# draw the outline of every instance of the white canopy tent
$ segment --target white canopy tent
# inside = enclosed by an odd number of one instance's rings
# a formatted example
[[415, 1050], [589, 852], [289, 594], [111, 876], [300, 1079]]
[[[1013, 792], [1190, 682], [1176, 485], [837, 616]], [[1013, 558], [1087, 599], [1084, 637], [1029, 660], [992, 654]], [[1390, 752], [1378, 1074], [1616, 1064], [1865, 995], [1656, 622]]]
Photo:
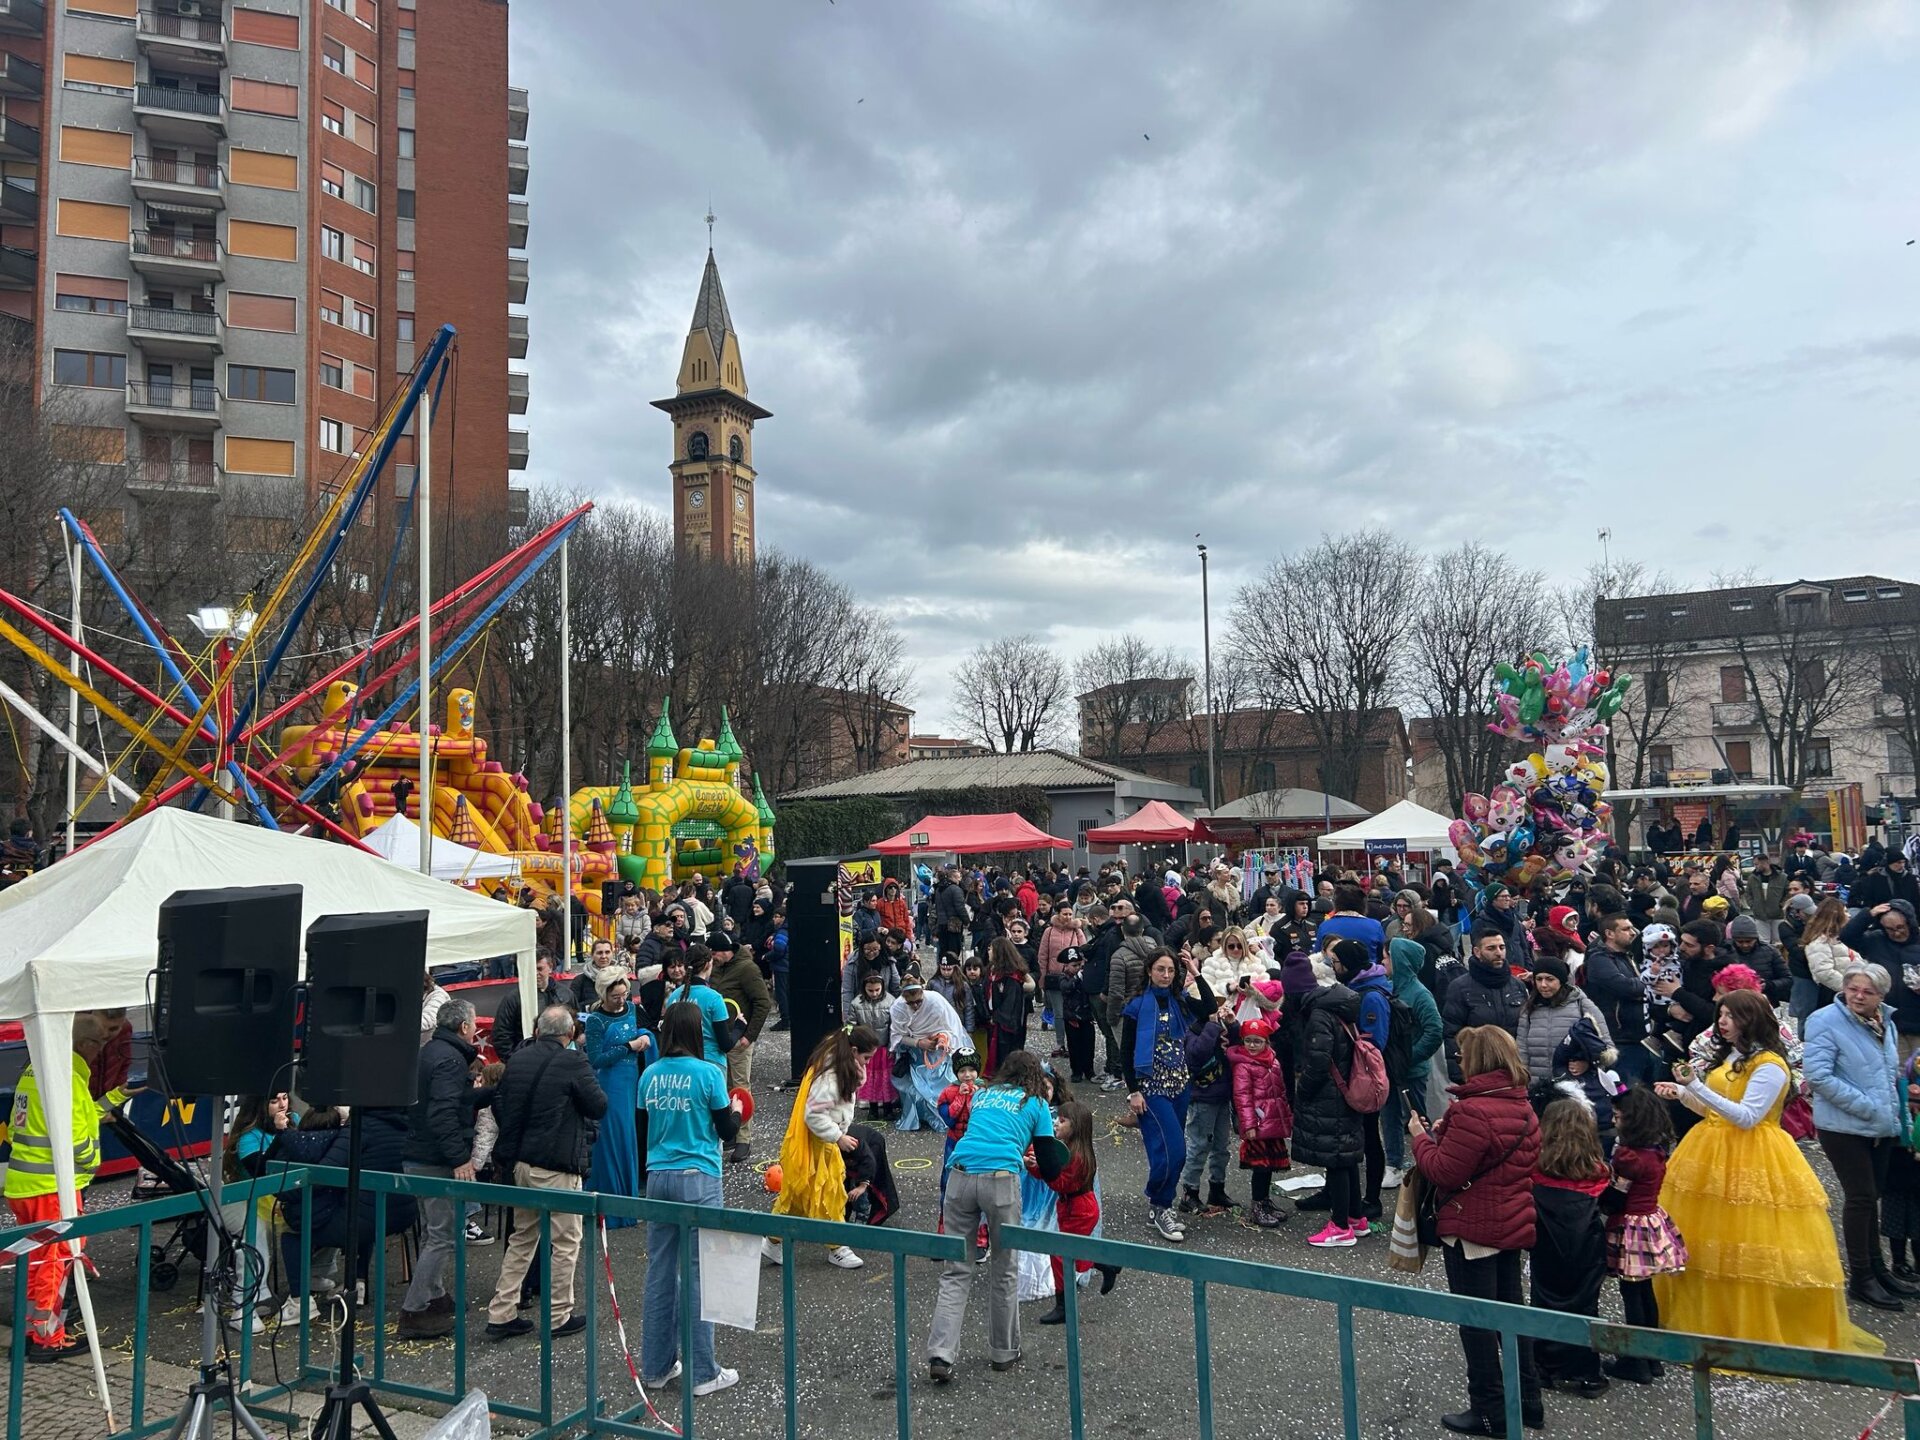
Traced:
[[1389, 808], [1349, 827], [1317, 838], [1320, 851], [1364, 850], [1368, 841], [1403, 841], [1408, 849], [1443, 853], [1450, 861], [1458, 862], [1458, 855], [1448, 837], [1451, 818], [1429, 810], [1411, 800], [1402, 800]]
[[[453, 883], [469, 883], [491, 878], [512, 878], [517, 872], [517, 864], [511, 857], [479, 850], [436, 834], [433, 838], [431, 861], [433, 879]], [[383, 857], [407, 870], [417, 872], [419, 867], [420, 837], [418, 824], [406, 816], [397, 814], [361, 838], [363, 843]]]
[[[346, 846], [162, 807], [0, 894], [0, 1018], [22, 1020], [51, 1136], [70, 1134], [73, 1094], [54, 1078], [70, 1076], [71, 1027], [76, 1011], [147, 1004], [149, 973], [155, 969], [159, 904], [178, 890], [280, 884], [303, 886], [302, 927], [323, 915], [408, 910], [428, 911], [428, 968], [510, 954], [523, 958], [518, 975], [524, 1013], [535, 1013], [535, 916], [531, 911], [493, 901]], [[62, 1216], [77, 1214], [71, 1149], [58, 1143], [52, 1149]]]

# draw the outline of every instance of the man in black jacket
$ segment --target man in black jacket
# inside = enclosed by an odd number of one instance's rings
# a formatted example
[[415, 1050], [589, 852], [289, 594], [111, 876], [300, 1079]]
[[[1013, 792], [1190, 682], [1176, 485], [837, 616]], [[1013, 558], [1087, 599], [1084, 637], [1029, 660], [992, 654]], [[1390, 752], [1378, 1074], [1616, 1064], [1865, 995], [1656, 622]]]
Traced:
[[[419, 1052], [417, 1093], [404, 1165], [406, 1173], [472, 1181], [475, 1172], [471, 1161], [475, 1128], [476, 1092], [470, 1076], [477, 1057], [475, 1010], [469, 1002], [450, 998], [439, 1010], [433, 1034]], [[397, 1334], [402, 1339], [431, 1339], [451, 1333], [455, 1323], [455, 1300], [446, 1291], [445, 1273], [456, 1246], [462, 1243], [459, 1220], [463, 1206], [449, 1197], [435, 1196], [423, 1200], [424, 1234], [399, 1316]]]
[[[498, 1059], [504, 1062], [528, 1039], [523, 1019], [519, 985], [513, 984], [503, 996], [495, 1013], [489, 1040]], [[536, 1013], [549, 1006], [564, 1003], [561, 988], [553, 978], [553, 965], [550, 958], [543, 953], [536, 956]]]
[[1777, 1005], [1791, 999], [1791, 971], [1774, 946], [1761, 939], [1761, 924], [1752, 915], [1738, 915], [1729, 924], [1729, 938], [1732, 952], [1727, 958], [1728, 963], [1742, 963], [1753, 969], [1761, 979], [1766, 997]]
[[1655, 1076], [1651, 1055], [1641, 1043], [1649, 1030], [1646, 994], [1636, 955], [1639, 932], [1630, 917], [1618, 912], [1601, 921], [1600, 944], [1586, 952], [1583, 989], [1600, 1010], [1618, 1054], [1617, 1070], [1624, 1081], [1648, 1081], [1666, 1076]]
[[[492, 1102], [500, 1133], [494, 1152], [495, 1165], [510, 1166], [519, 1188], [579, 1192], [588, 1169], [599, 1122], [607, 1113], [608, 1100], [584, 1054], [568, 1046], [576, 1018], [566, 1006], [552, 1006], [539, 1013], [534, 1039], [514, 1054]], [[531, 1207], [515, 1207], [512, 1233], [488, 1313], [487, 1338], [501, 1340], [533, 1332], [533, 1322], [517, 1313], [522, 1280], [538, 1248], [541, 1230], [539, 1212]], [[554, 1211], [551, 1217], [550, 1289], [555, 1338], [585, 1330], [585, 1316], [574, 1311], [574, 1282], [582, 1234], [582, 1216]]]
[[1447, 987], [1442, 1012], [1445, 1046], [1449, 1073], [1456, 1084], [1461, 1080], [1458, 1034], [1464, 1028], [1493, 1024], [1515, 1035], [1527, 995], [1527, 988], [1509, 971], [1506, 936], [1500, 928], [1483, 920], [1475, 926], [1472, 936], [1472, 955], [1463, 973]]
[[1696, 920], [1683, 925], [1678, 936], [1678, 949], [1682, 964], [1681, 981], [1663, 981], [1654, 986], [1655, 994], [1669, 998], [1668, 1017], [1688, 1044], [1712, 1023], [1715, 1016], [1714, 977], [1731, 959], [1721, 949], [1721, 928], [1711, 920]]
[[968, 926], [968, 907], [961, 887], [957, 868], [949, 868], [934, 896], [934, 922], [939, 953], [960, 956]]

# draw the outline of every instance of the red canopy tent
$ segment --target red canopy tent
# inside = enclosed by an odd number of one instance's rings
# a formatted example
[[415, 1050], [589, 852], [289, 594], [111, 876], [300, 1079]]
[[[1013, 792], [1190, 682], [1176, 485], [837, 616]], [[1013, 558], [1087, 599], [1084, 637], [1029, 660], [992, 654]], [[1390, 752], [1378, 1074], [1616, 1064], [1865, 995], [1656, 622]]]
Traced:
[[949, 816], [929, 815], [896, 836], [878, 842], [870, 848], [884, 854], [906, 854], [925, 851], [964, 854], [1014, 852], [1039, 849], [1073, 849], [1073, 842], [1042, 832], [1016, 813]]
[[1134, 814], [1111, 825], [1089, 829], [1086, 833], [1087, 844], [1094, 846], [1116, 846], [1126, 844], [1178, 844], [1197, 838], [1204, 838], [1204, 829], [1165, 803], [1156, 800], [1149, 802]]

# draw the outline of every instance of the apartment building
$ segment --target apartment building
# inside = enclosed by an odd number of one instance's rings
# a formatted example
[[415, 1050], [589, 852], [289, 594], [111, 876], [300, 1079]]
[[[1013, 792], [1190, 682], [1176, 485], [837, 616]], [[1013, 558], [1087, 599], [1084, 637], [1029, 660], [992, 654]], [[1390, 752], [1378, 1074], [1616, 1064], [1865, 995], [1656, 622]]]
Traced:
[[[124, 501], [93, 516], [107, 541], [126, 530], [192, 537], [217, 513], [233, 543], [275, 553], [291, 547], [319, 494], [338, 482], [423, 345], [443, 322], [458, 327], [457, 401], [435, 426], [435, 512], [455, 536], [448, 568], [465, 573], [491, 558], [514, 506], [509, 472], [525, 467], [527, 379], [508, 364], [526, 354], [527, 96], [508, 87], [506, 0], [262, 0], [0, 0], [0, 314], [32, 329], [43, 397], [57, 391], [87, 456], [124, 467]], [[388, 523], [414, 474], [411, 435], [375, 503], [375, 523]]]

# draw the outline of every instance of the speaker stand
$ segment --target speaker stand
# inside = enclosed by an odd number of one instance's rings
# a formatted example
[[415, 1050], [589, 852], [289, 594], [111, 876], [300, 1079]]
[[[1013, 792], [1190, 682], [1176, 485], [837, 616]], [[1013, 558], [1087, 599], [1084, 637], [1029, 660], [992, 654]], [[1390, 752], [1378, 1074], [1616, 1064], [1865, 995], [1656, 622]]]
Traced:
[[[356, 1411], [363, 1414], [382, 1440], [397, 1440], [395, 1433], [373, 1398], [370, 1385], [356, 1374], [354, 1360], [358, 1312], [359, 1210], [362, 1138], [361, 1109], [355, 1106], [349, 1116], [349, 1161], [345, 1213], [350, 1217], [344, 1249], [346, 1320], [340, 1336], [337, 1378], [327, 1389], [323, 1403], [310, 1432], [311, 1440], [352, 1440]], [[382, 1243], [382, 1237], [376, 1237], [374, 1243]]]
[[[228, 1240], [220, 1220], [227, 1096], [213, 1096], [208, 1193], [210, 1211], [202, 1273], [202, 1327], [199, 1378], [189, 1389], [188, 1398], [169, 1433], [169, 1440], [217, 1440], [224, 1428], [231, 1435], [235, 1424], [252, 1440], [270, 1440], [267, 1434], [242, 1403], [226, 1360], [220, 1354], [218, 1309], [224, 1297], [216, 1295], [216, 1276], [221, 1245]], [[244, 1294], [239, 1324], [252, 1324], [253, 1298]], [[219, 1421], [223, 1407], [230, 1415], [225, 1427]]]

